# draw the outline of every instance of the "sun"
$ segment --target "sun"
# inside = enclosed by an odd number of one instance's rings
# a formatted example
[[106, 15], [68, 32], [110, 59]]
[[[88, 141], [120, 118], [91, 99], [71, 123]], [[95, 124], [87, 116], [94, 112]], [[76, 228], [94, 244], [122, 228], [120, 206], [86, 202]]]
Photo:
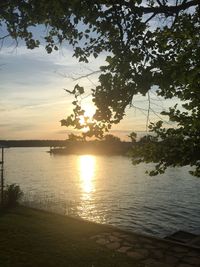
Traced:
[[[82, 105], [82, 107], [85, 112], [83, 116], [80, 116], [79, 121], [82, 126], [86, 124], [87, 122], [91, 122], [92, 120], [92, 118], [95, 112], [95, 110], [94, 106], [93, 106], [89, 103], [84, 104], [86, 105]], [[87, 128], [86, 126], [85, 128]]]
[[95, 110], [94, 106], [90, 105], [92, 104], [88, 104], [84, 107], [83, 107], [85, 111], [85, 116], [87, 116], [91, 118], [92, 118], [93, 114], [94, 116]]

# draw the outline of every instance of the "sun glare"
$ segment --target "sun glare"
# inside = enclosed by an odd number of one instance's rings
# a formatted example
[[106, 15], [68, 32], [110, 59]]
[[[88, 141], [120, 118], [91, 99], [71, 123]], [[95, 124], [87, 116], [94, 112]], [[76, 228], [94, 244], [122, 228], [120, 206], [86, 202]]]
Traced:
[[89, 116], [87, 117], [92, 118], [93, 114], [94, 116], [95, 110], [94, 106], [93, 106], [90, 104], [85, 104], [87, 105], [83, 106], [83, 108], [85, 111], [85, 116]]
[[81, 186], [84, 193], [88, 194], [94, 191], [94, 180], [93, 182], [95, 171], [95, 157], [90, 155], [82, 155], [84, 156], [80, 156], [79, 167], [80, 165], [80, 174]]
[[86, 123], [86, 120], [85, 120], [87, 117], [89, 121], [91, 121], [93, 116], [95, 112], [95, 108], [90, 104], [86, 103], [88, 104], [83, 105], [82, 107], [84, 111], [85, 111], [84, 116], [80, 116], [80, 124], [83, 125]]

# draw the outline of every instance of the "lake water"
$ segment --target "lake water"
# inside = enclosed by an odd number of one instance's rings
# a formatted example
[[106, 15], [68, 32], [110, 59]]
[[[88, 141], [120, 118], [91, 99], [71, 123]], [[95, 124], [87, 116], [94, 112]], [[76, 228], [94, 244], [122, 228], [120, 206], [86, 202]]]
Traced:
[[145, 170], [150, 169], [151, 166], [143, 164], [137, 166], [133, 166], [130, 159], [119, 156], [65, 155], [61, 155], [53, 156], [46, 152], [49, 148], [10, 148], [5, 151], [5, 178], [7, 183], [16, 183], [20, 185], [25, 194], [24, 199], [26, 204], [41, 208], [52, 210], [56, 212], [78, 216], [83, 218], [101, 223], [111, 224], [124, 229], [162, 237], [172, 233], [178, 230], [183, 230], [200, 234], [200, 179], [192, 176], [188, 174], [188, 168], [171, 168], [163, 175], [151, 177], [145, 174]]

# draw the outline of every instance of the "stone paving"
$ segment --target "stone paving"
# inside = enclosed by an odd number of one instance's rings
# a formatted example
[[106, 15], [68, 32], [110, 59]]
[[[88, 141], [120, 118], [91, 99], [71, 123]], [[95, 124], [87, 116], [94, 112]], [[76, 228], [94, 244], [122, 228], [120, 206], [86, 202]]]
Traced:
[[146, 236], [135, 234], [130, 233], [130, 234], [119, 231], [115, 231], [111, 232], [107, 232], [97, 235], [90, 237], [97, 243], [110, 249], [118, 252], [123, 253], [132, 258], [143, 266], [148, 267], [200, 267], [200, 249], [186, 246], [173, 242]]

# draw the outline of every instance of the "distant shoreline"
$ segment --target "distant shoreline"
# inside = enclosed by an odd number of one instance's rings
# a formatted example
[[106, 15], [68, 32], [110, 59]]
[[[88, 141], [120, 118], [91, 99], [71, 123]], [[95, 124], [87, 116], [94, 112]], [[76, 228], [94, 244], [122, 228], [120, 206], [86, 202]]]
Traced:
[[106, 155], [127, 155], [129, 151], [131, 148], [131, 142], [115, 141], [100, 141], [96, 140], [92, 141], [81, 141], [59, 140], [0, 140], [0, 145], [10, 148], [21, 147], [50, 147], [49, 151], [46, 151], [52, 154], [79, 154], [79, 155], [83, 154]]
[[66, 140], [0, 140], [0, 146], [3, 145], [7, 147], [49, 147], [54, 146], [61, 147], [65, 147], [68, 141]]

